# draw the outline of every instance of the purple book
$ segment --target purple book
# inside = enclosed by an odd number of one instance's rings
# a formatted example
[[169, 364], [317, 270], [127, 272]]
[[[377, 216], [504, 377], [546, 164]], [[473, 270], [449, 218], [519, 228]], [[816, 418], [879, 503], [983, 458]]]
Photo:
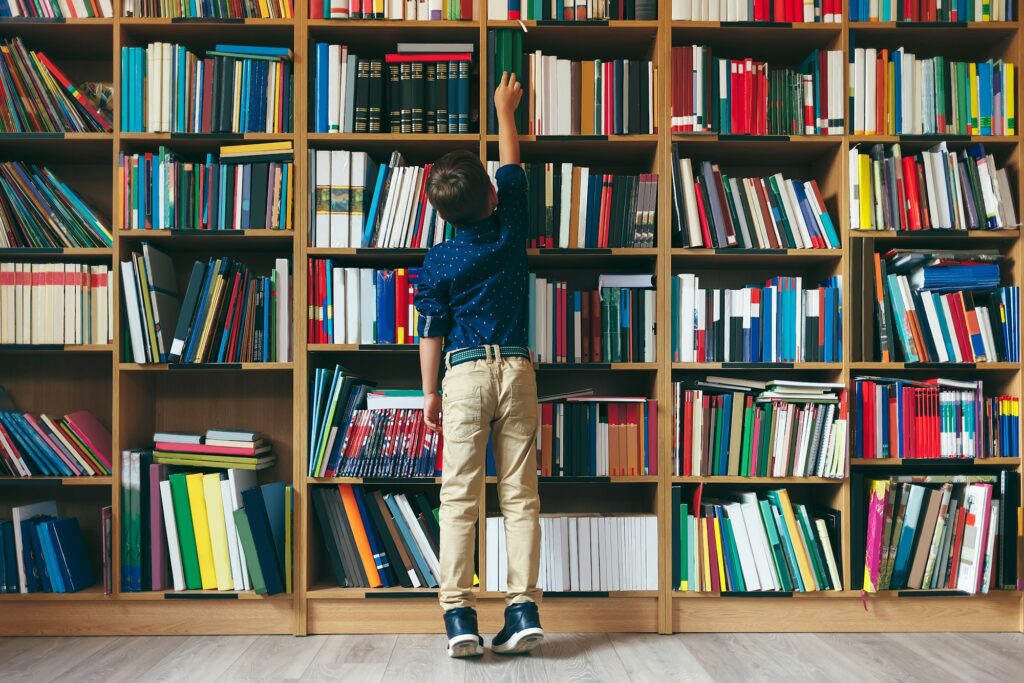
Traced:
[[164, 465], [151, 464], [149, 474], [149, 511], [151, 566], [152, 570], [152, 590], [157, 591], [170, 588], [168, 577], [168, 558], [159, 482], [167, 478]]

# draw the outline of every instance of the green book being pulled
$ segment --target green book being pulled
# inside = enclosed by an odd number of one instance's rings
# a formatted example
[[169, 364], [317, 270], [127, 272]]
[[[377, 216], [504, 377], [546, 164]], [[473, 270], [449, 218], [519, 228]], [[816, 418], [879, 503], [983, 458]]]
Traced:
[[186, 589], [193, 590], [201, 589], [202, 585], [200, 574], [198, 556], [186, 482], [184, 473], [169, 475], [174, 513], [182, 559], [182, 565]]

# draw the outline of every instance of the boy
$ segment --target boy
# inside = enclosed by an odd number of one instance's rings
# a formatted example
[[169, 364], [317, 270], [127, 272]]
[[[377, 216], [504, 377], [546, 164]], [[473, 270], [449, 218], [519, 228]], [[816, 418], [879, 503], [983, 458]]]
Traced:
[[[483, 487], [486, 447], [490, 436], [497, 468], [498, 494], [504, 520], [508, 550], [508, 589], [504, 628], [491, 643], [495, 653], [529, 652], [544, 638], [537, 611], [540, 531], [534, 439], [538, 414], [536, 380], [527, 341], [528, 281], [526, 249], [527, 221], [526, 175], [519, 165], [519, 146], [514, 114], [522, 94], [521, 83], [505, 72], [494, 95], [499, 132], [499, 168], [496, 174], [497, 194], [478, 156], [465, 150], [449, 153], [433, 165], [425, 192], [437, 212], [458, 229], [453, 239], [433, 247], [425, 257], [415, 302], [420, 315], [420, 361], [425, 403], [424, 420], [431, 430], [443, 429], [444, 449], [440, 513], [440, 595], [448, 638], [449, 657], [481, 655], [483, 639], [479, 636], [472, 587], [479, 500]], [[443, 399], [437, 395], [437, 378], [444, 337]]]

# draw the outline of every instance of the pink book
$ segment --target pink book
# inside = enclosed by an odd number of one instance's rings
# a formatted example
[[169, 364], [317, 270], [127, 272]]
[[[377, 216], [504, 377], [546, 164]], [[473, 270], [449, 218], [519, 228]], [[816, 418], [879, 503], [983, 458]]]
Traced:
[[161, 499], [160, 481], [167, 479], [164, 466], [151, 463], [149, 471], [149, 506], [152, 590], [157, 591], [171, 588], [168, 579], [168, 559]]
[[80, 438], [108, 469], [112, 471], [111, 459], [112, 445], [111, 433], [97, 420], [93, 414], [86, 410], [80, 410], [65, 416], [68, 425], [76, 435]]
[[266, 445], [256, 448], [250, 447], [236, 448], [232, 447], [214, 446], [203, 444], [190, 444], [163, 442], [158, 441], [155, 445], [157, 450], [181, 453], [210, 454], [215, 454], [235, 456], [253, 456], [270, 451], [270, 446]]
[[47, 444], [49, 448], [71, 471], [74, 475], [81, 475], [85, 473], [80, 463], [71, 456], [68, 455], [62, 447], [57, 445], [51, 438], [49, 434], [39, 424], [35, 417], [28, 413], [24, 413], [24, 417], [26, 421], [37, 433], [42, 440]]
[[868, 592], [878, 592], [882, 537], [882, 532], [886, 495], [889, 484], [888, 480], [874, 480], [872, 485], [869, 496], [863, 591]]

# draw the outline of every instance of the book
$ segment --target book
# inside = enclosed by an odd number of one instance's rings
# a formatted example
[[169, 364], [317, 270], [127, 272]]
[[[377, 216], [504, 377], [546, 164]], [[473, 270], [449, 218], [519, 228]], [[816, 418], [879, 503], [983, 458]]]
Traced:
[[[118, 210], [118, 220], [123, 229], [150, 230], [293, 230], [292, 207], [294, 203], [295, 170], [291, 142], [286, 142], [221, 147], [221, 154], [207, 153], [201, 162], [195, 162], [161, 145], [155, 153], [119, 154], [118, 181], [122, 200]], [[269, 154], [251, 148], [262, 148], [268, 144], [276, 146]]]
[[164, 3], [153, 0], [126, 0], [123, 8], [124, 16], [135, 17], [189, 18], [197, 19], [202, 18], [222, 19], [235, 18], [264, 19], [290, 19], [294, 17], [293, 0], [273, 0], [257, 3], [236, 3], [225, 0], [211, 3]]
[[816, 287], [807, 286], [802, 276], [782, 276], [769, 279], [762, 284], [751, 284], [738, 289], [702, 287], [702, 276], [684, 273], [674, 276], [671, 282], [673, 360], [679, 362], [841, 362], [843, 353], [842, 314], [841, 308], [843, 281], [842, 275], [831, 276]]
[[112, 301], [113, 284], [110, 266], [81, 263], [42, 263], [2, 262], [0, 266], [0, 344], [28, 344], [103, 345], [110, 344], [113, 338]]
[[944, 22], [973, 22], [1016, 21], [1016, 6], [1013, 2], [1001, 1], [986, 3], [949, 3], [931, 2], [902, 4], [898, 3], [871, 3], [864, 0], [854, 0], [849, 7], [850, 21], [917, 22], [939, 23]]
[[711, 0], [705, 3], [698, 0], [672, 0], [672, 20], [683, 21], [707, 21], [712, 20], [752, 22], [796, 22], [837, 23], [842, 21], [843, 4], [834, 0], [819, 0], [797, 3], [786, 0], [756, 0], [746, 3], [731, 3], [724, 0]]
[[670, 96], [671, 128], [673, 133], [715, 133], [733, 135], [842, 135], [844, 131], [844, 110], [846, 99], [841, 86], [846, 68], [841, 50], [814, 50], [794, 68], [775, 66], [757, 59], [718, 56], [717, 50], [707, 46], [686, 45], [673, 47], [671, 55], [673, 72], [680, 75], [675, 78]]
[[1019, 397], [1007, 395], [986, 396], [983, 380], [936, 378], [921, 379], [870, 377], [854, 377], [855, 421], [852, 445], [857, 457], [870, 459], [887, 458], [911, 459], [1017, 457], [1019, 436], [1016, 417], [1019, 413]]
[[676, 144], [673, 153], [673, 245], [695, 248], [790, 249], [837, 249], [841, 247], [837, 228], [824, 201], [816, 180], [789, 180], [780, 173], [765, 177], [737, 177], [722, 171], [718, 164], [708, 161], [694, 161], [684, 156]]
[[184, 45], [155, 42], [141, 47], [122, 47], [122, 64], [136, 65], [121, 73], [121, 128], [124, 133], [156, 132], [197, 133], [288, 133], [293, 132], [293, 66], [290, 48], [270, 49], [263, 46], [218, 45], [200, 58]]
[[847, 471], [847, 398], [842, 384], [805, 382], [795, 387], [780, 381], [769, 380], [759, 389], [725, 378], [709, 377], [703, 380], [674, 382], [673, 473], [678, 476], [810, 477], [844, 478]]

